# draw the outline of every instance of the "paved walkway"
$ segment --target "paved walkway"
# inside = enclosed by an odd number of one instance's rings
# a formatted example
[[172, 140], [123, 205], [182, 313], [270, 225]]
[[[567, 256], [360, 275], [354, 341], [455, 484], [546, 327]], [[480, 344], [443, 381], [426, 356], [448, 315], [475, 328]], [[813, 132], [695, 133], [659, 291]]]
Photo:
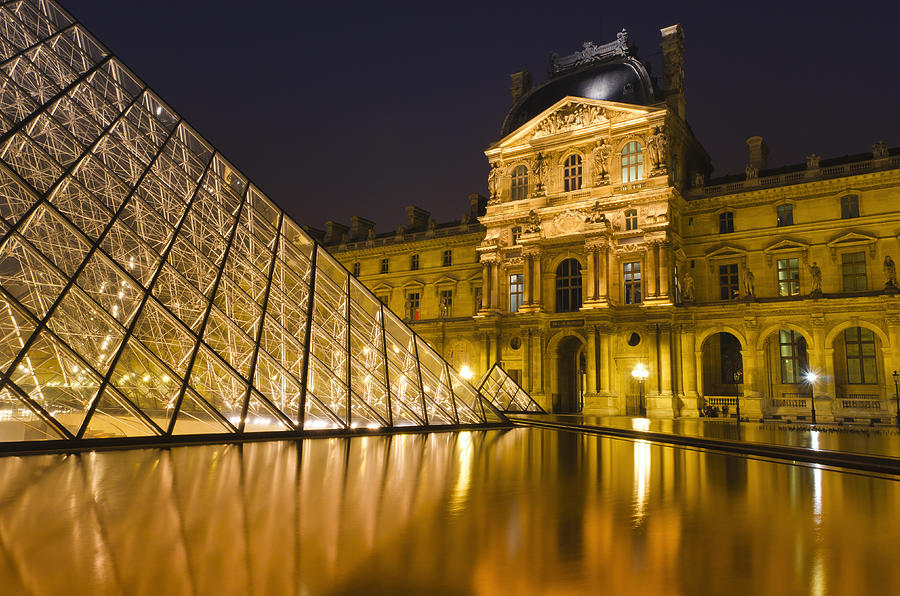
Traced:
[[512, 414], [510, 418], [549, 422], [600, 430], [606, 429], [627, 431], [629, 435], [642, 432], [651, 435], [670, 435], [676, 437], [707, 439], [732, 443], [745, 443], [749, 445], [772, 446], [807, 449], [815, 451], [867, 455], [900, 460], [900, 433], [896, 428], [880, 427], [817, 426], [814, 430], [798, 423], [775, 422], [759, 423], [743, 422], [739, 424], [733, 420], [723, 419], [652, 419], [628, 417], [602, 417], [586, 415], [542, 414]]

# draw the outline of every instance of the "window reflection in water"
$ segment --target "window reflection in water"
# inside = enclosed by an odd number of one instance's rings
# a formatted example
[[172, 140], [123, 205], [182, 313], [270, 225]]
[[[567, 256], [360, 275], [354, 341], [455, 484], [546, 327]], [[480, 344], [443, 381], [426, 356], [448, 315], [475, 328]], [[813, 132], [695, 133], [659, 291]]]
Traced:
[[733, 591], [735, 577], [761, 591], [789, 587], [792, 593], [837, 593], [852, 585], [856, 593], [900, 593], [893, 560], [900, 523], [900, 486], [887, 479], [639, 442], [532, 429], [485, 431], [203, 446], [74, 455], [0, 458], [0, 581], [5, 593], [387, 593], [435, 591], [494, 594], [588, 591], [601, 584], [608, 593], [722, 594]]

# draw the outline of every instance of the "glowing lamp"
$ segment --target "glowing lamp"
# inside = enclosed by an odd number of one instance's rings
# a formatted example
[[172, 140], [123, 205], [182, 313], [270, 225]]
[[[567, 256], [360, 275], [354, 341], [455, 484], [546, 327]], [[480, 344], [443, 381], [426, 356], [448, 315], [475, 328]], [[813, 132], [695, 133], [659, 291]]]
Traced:
[[467, 365], [463, 365], [459, 371], [462, 378], [469, 380], [473, 378], [474, 373]]
[[643, 381], [647, 379], [649, 375], [649, 372], [642, 362], [638, 362], [632, 371], [632, 375], [635, 379], [639, 381]]

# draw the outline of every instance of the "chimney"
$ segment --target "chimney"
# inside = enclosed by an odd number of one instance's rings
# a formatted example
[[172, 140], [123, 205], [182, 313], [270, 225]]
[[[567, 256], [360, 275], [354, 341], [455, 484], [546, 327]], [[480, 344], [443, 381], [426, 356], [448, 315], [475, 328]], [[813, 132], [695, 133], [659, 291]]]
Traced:
[[406, 230], [410, 232], [424, 230], [427, 226], [428, 221], [430, 217], [430, 212], [415, 206], [410, 205], [405, 208], [407, 218], [407, 222]]
[[350, 229], [350, 237], [352, 241], [357, 241], [366, 240], [368, 237], [369, 231], [374, 229], [376, 223], [374, 222], [359, 216], [351, 216], [350, 220], [351, 224]]
[[327, 245], [342, 243], [345, 235], [349, 229], [347, 226], [333, 221], [325, 221], [325, 234], [323, 243]]
[[472, 193], [468, 195], [470, 207], [469, 214], [471, 219], [475, 219], [485, 214], [486, 212], [487, 198], [477, 193]]
[[660, 30], [662, 39], [660, 44], [663, 54], [663, 64], [664, 94], [668, 105], [680, 118], [685, 119], [684, 72], [684, 31], [679, 23]]
[[767, 158], [769, 150], [763, 138], [759, 136], [754, 136], [747, 139], [746, 143], [747, 143], [749, 150], [749, 161], [750, 165], [760, 171], [766, 169], [767, 165]]
[[320, 243], [324, 242], [325, 233], [323, 230], [309, 226], [305, 225], [301, 227], [316, 241]]
[[512, 102], [514, 103], [532, 88], [533, 80], [531, 73], [527, 69], [510, 75], [511, 83], [510, 90], [512, 97]]

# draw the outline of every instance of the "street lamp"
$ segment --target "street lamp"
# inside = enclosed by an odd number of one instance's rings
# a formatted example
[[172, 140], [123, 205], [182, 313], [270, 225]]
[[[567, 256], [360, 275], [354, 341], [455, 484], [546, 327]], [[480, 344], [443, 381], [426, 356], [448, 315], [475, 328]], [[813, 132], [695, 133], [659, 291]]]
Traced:
[[811, 390], [811, 405], [812, 425], [816, 425], [815, 396], [815, 382], [817, 379], [817, 374], [812, 371], [808, 371], [806, 375], [806, 381], [810, 384]]
[[649, 377], [649, 372], [642, 362], [638, 362], [632, 371], [632, 375], [639, 384], [639, 406], [641, 415], [646, 416], [646, 409], [644, 405], [644, 381]]
[[467, 381], [471, 380], [474, 375], [473, 371], [466, 365], [463, 365], [460, 370], [460, 376], [467, 380]]
[[900, 374], [896, 369], [892, 374], [894, 382], [895, 388], [895, 395], [897, 402], [897, 409], [896, 424], [900, 430]]

